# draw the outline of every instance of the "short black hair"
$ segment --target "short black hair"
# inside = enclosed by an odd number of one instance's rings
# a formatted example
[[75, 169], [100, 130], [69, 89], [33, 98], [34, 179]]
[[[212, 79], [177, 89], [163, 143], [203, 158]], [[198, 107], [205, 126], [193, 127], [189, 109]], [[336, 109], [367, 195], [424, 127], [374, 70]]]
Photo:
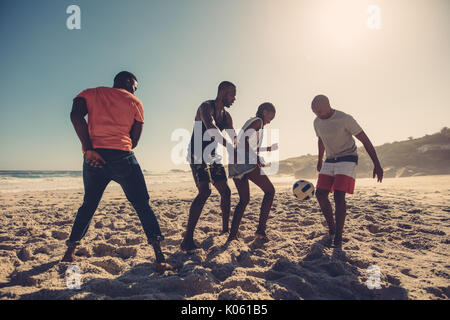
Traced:
[[330, 103], [328, 97], [322, 94], [318, 94], [320, 95], [315, 96], [313, 100], [312, 99], [311, 107], [314, 107], [315, 105], [325, 103], [326, 105], [330, 105]]
[[218, 90], [219, 92], [226, 89], [230, 87], [236, 88], [236, 86], [232, 83], [228, 81], [222, 81], [219, 85]]
[[270, 112], [276, 113], [276, 111], [275, 107], [272, 103], [268, 102], [264, 102], [266, 103], [262, 103], [258, 108], [256, 115], [256, 117], [263, 119], [263, 111], [266, 110]]
[[133, 80], [137, 81], [137, 79], [135, 75], [130, 72], [126, 71], [121, 71], [115, 76], [114, 81], [114, 86], [120, 86], [124, 84], [126, 80]]

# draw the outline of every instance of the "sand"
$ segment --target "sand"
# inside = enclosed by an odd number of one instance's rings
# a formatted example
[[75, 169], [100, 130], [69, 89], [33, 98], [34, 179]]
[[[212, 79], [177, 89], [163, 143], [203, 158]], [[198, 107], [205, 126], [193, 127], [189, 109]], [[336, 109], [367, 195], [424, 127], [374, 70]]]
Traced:
[[[188, 254], [180, 251], [179, 247], [186, 224], [189, 206], [195, 194], [194, 186], [187, 187], [157, 188], [149, 187], [152, 206], [157, 214], [166, 240], [162, 245], [168, 260], [176, 268], [163, 274], [155, 272], [153, 251], [147, 243], [137, 216], [120, 189], [108, 187], [82, 244], [77, 251], [77, 260], [74, 264], [81, 270], [81, 286], [80, 290], [67, 288], [66, 272], [71, 263], [60, 263], [76, 212], [82, 201], [83, 190], [45, 191], [0, 194], [0, 299], [450, 299], [450, 175], [393, 179], [387, 179], [380, 185], [369, 179], [358, 179], [355, 195], [348, 197], [348, 211], [342, 251], [325, 246], [322, 238], [326, 232], [324, 221], [316, 201], [300, 202], [291, 195], [291, 183], [276, 183], [276, 195], [268, 226], [269, 243], [254, 241], [262, 193], [257, 189], [251, 188], [252, 197], [241, 224], [239, 240], [224, 248], [227, 235], [220, 235], [221, 223], [218, 194], [215, 190], [206, 204], [194, 236], [202, 248]], [[232, 181], [232, 211], [239, 199]]]

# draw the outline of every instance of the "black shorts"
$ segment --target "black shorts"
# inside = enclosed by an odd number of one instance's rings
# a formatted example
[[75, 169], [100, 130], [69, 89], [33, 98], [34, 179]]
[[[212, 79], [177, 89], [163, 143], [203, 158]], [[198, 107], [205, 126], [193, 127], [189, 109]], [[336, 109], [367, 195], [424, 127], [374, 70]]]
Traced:
[[209, 182], [214, 184], [219, 181], [226, 181], [227, 177], [224, 166], [222, 164], [218, 163], [207, 164], [203, 162], [203, 163], [199, 164], [195, 164], [191, 163], [190, 165], [195, 182], [197, 186], [200, 182]]

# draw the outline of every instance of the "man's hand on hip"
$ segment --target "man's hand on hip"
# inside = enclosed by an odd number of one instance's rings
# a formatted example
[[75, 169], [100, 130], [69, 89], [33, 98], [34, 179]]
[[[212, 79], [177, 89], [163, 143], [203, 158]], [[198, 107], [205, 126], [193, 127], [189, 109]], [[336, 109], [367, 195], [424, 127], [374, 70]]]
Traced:
[[93, 150], [87, 150], [85, 154], [85, 160], [90, 166], [98, 168], [102, 168], [105, 163], [106, 165], [106, 161], [102, 158], [100, 154]]

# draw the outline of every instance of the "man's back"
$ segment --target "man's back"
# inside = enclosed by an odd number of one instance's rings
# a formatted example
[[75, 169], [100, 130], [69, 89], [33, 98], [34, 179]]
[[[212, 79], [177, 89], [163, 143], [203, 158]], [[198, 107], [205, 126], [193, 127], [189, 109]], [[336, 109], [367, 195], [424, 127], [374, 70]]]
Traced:
[[132, 151], [132, 141], [130, 135], [130, 131], [135, 120], [144, 123], [144, 115], [142, 103], [138, 98], [124, 89], [104, 87], [98, 87], [85, 90], [77, 96], [85, 99], [87, 104], [89, 134], [94, 149], [97, 148], [114, 149], [128, 151]]

